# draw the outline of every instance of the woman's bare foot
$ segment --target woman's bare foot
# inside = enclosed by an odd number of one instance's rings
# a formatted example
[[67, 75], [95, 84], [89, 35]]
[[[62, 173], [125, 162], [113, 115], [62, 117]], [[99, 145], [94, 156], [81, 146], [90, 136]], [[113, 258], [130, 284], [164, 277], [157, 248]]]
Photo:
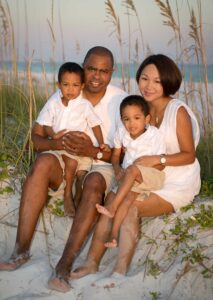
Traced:
[[116, 239], [112, 239], [111, 241], [105, 243], [104, 246], [108, 248], [116, 248], [118, 244], [117, 245], [117, 240]]
[[108, 209], [101, 205], [97, 203], [96, 206], [97, 211], [102, 214], [108, 216], [106, 217], [113, 218], [114, 216], [115, 215], [108, 210]]
[[84, 265], [84, 266], [79, 267], [75, 269], [75, 270], [70, 273], [70, 278], [73, 279], [78, 279], [87, 275], [96, 273], [98, 271], [98, 267], [96, 263], [93, 261], [87, 261]]
[[60, 275], [57, 275], [54, 271], [51, 277], [48, 282], [48, 285], [49, 289], [55, 290], [59, 292], [65, 293], [71, 290], [71, 287], [67, 279]]
[[126, 276], [116, 272], [114, 272], [110, 277], [106, 277], [99, 280], [98, 280], [91, 285], [93, 286], [107, 288], [113, 288], [118, 286], [126, 282], [127, 278]]
[[75, 215], [76, 210], [75, 209], [74, 203], [72, 197], [69, 196], [71, 195], [64, 195], [64, 215], [70, 217], [74, 217]]
[[31, 256], [27, 253], [24, 254], [14, 255], [6, 262], [0, 262], [0, 271], [11, 271], [15, 270], [20, 267], [28, 261], [30, 257]]

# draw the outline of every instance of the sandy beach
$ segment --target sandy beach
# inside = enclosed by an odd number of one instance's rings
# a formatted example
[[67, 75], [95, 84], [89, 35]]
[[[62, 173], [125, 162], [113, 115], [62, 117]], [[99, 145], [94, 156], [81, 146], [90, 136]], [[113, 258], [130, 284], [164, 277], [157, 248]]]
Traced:
[[[136, 300], [159, 299], [208, 300], [212, 298], [213, 288], [213, 277], [212, 273], [213, 257], [213, 232], [211, 228], [202, 229], [197, 222], [201, 204], [213, 206], [212, 199], [201, 200], [197, 198], [194, 202], [194, 208], [184, 212], [178, 212], [168, 217], [145, 218], [141, 225], [141, 234], [137, 248], [127, 276], [123, 278], [109, 278], [115, 262], [117, 250], [111, 249], [107, 251], [102, 261], [99, 272], [94, 275], [85, 276], [81, 279], [71, 281], [72, 290], [65, 294], [47, 289], [47, 282], [56, 264], [62, 253], [72, 222], [69, 218], [55, 216], [49, 212], [48, 208], [44, 209], [35, 234], [31, 249], [31, 259], [18, 270], [12, 272], [0, 271], [0, 300], [13, 299], [19, 300], [28, 299], [52, 299], [89, 300], [127, 299]], [[0, 195], [0, 259], [5, 260], [9, 257], [14, 247], [18, 216], [18, 210], [20, 198], [20, 188], [16, 188], [16, 193]], [[85, 258], [90, 243], [90, 239], [74, 263], [74, 268], [82, 264]], [[198, 251], [204, 257], [201, 263], [193, 262], [194, 250]], [[190, 219], [193, 223], [189, 230], [184, 232], [185, 225]], [[104, 288], [105, 283], [115, 282], [115, 288]], [[174, 231], [182, 227], [182, 236]], [[205, 265], [212, 271], [201, 274], [205, 270]]]

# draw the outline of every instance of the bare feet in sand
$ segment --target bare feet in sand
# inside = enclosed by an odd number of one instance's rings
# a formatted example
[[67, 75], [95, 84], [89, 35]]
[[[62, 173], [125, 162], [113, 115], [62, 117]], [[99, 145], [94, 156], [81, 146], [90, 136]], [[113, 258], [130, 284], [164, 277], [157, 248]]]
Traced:
[[96, 206], [97, 211], [102, 214], [108, 216], [106, 217], [113, 218], [114, 216], [115, 215], [108, 210], [108, 209], [101, 205], [97, 203]]
[[93, 283], [92, 286], [98, 287], [109, 288], [113, 288], [118, 286], [124, 283], [127, 279], [127, 277], [126, 276], [116, 272], [114, 272], [110, 277], [106, 277], [98, 280]]
[[7, 262], [0, 262], [0, 271], [11, 271], [15, 270], [20, 267], [28, 261], [30, 257], [28, 253], [26, 254], [20, 254], [16, 256], [15, 255], [10, 258]]
[[88, 262], [87, 261], [84, 265], [84, 266], [79, 267], [75, 269], [75, 270], [70, 273], [70, 278], [73, 279], [78, 279], [87, 275], [96, 273], [98, 271], [98, 267], [96, 263], [92, 261]]
[[116, 248], [118, 244], [117, 245], [117, 240], [116, 239], [112, 239], [111, 241], [105, 243], [104, 246], [108, 248]]
[[73, 217], [75, 216], [75, 212], [76, 212], [73, 200], [70, 196], [71, 195], [64, 195], [64, 215], [69, 217]]
[[55, 290], [59, 292], [65, 293], [71, 290], [71, 287], [68, 281], [68, 279], [66, 279], [59, 275], [55, 275], [57, 274], [54, 272], [48, 282], [48, 285], [49, 289]]

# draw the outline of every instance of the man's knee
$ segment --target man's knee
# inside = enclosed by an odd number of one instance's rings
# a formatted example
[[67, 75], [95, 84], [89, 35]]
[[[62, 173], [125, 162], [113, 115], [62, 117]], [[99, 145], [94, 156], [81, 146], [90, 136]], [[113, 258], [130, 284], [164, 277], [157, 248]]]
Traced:
[[84, 192], [85, 190], [92, 193], [97, 192], [104, 193], [106, 189], [106, 183], [104, 178], [100, 173], [96, 172], [93, 172], [86, 176], [83, 187]]

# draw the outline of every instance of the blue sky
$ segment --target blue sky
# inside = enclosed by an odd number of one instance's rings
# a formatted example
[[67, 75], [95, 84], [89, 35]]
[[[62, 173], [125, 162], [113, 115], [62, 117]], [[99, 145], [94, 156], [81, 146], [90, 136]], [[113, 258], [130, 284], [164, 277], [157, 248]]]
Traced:
[[[115, 34], [110, 34], [113, 30], [113, 24], [107, 21], [105, 0], [9, 0], [8, 1], [15, 31], [15, 37], [18, 56], [19, 60], [25, 60], [26, 56], [31, 55], [34, 50], [33, 59], [48, 61], [53, 58], [57, 61], [69, 60], [81, 62], [87, 50], [91, 47], [97, 45], [102, 45], [111, 49], [117, 62], [121, 59], [121, 53], [119, 47], [118, 41]], [[167, 26], [162, 25], [165, 18], [160, 14], [160, 10], [154, 0], [133, 0], [139, 16], [143, 34], [145, 48], [149, 47], [152, 52], [157, 53], [162, 52], [175, 58], [175, 43], [167, 44], [173, 37], [173, 31]], [[204, 35], [208, 63], [213, 63], [213, 23], [212, 19], [213, 5], [213, 0], [202, 1], [202, 11]], [[113, 0], [111, 1], [120, 20], [124, 55], [126, 60], [128, 57], [129, 40], [128, 35], [128, 21], [125, 9], [122, 0]], [[182, 33], [184, 33], [184, 39], [187, 45], [193, 44], [188, 35], [189, 29], [189, 12], [186, 0], [170, 0], [170, 4], [176, 14], [176, 1], [178, 4]], [[137, 20], [133, 15], [130, 19], [131, 29], [131, 60], [135, 54], [134, 47], [136, 38], [140, 37]], [[51, 11], [53, 3], [53, 29], [55, 38], [54, 55], [53, 54], [51, 31], [47, 21], [51, 22]], [[189, 4], [194, 6], [196, 12], [197, 0], [188, 0]], [[144, 55], [140, 45], [140, 50], [139, 59], [142, 59]], [[28, 25], [26, 27], [26, 16]]]

